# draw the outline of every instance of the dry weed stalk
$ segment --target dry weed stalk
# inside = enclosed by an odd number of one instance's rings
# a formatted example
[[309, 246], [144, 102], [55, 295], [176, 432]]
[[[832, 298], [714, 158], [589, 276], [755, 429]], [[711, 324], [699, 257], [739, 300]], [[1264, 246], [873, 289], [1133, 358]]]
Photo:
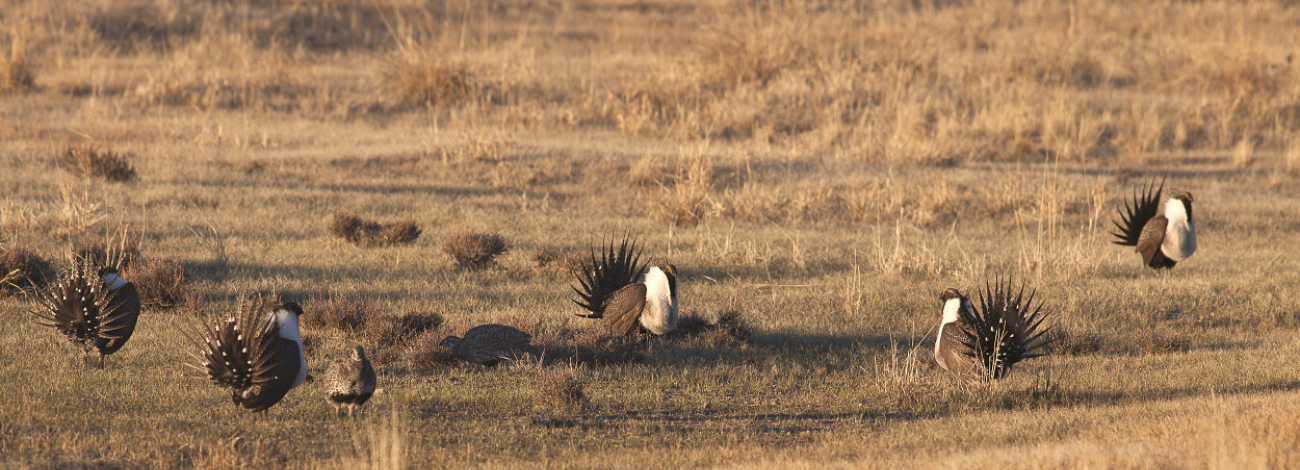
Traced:
[[340, 211], [335, 214], [329, 230], [335, 237], [344, 239], [354, 245], [367, 247], [405, 245], [413, 243], [422, 234], [422, 229], [412, 221], [408, 219], [404, 219], [388, 224], [381, 224], [361, 218], [354, 214]]
[[140, 232], [124, 229], [119, 233], [113, 234], [104, 238], [98, 238], [85, 242], [75, 243], [73, 253], [76, 259], [85, 261], [99, 267], [112, 266], [121, 269], [130, 267], [142, 258], [139, 246], [142, 235]]
[[444, 238], [442, 244], [442, 251], [452, 257], [460, 267], [471, 269], [481, 269], [491, 265], [495, 257], [507, 251], [508, 247], [504, 239], [497, 233], [477, 233], [464, 230], [449, 232]]
[[54, 158], [55, 164], [71, 174], [85, 178], [99, 178], [113, 182], [130, 182], [136, 178], [136, 172], [134, 168], [127, 160], [126, 156], [107, 150], [102, 150], [93, 145], [69, 146]]

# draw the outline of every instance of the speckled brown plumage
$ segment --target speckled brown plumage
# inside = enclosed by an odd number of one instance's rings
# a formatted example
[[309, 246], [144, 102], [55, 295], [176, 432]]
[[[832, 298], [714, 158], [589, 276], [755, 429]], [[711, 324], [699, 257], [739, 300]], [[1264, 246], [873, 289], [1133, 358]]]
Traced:
[[497, 324], [490, 324], [475, 327], [467, 331], [464, 337], [449, 336], [440, 343], [446, 347], [457, 357], [463, 360], [491, 367], [496, 365], [501, 360], [515, 360], [520, 352], [526, 352], [539, 357], [542, 352], [530, 344], [531, 335], [516, 328]]
[[327, 401], [336, 407], [336, 411], [342, 411], [345, 407], [349, 416], [353, 416], [355, 410], [363, 405], [369, 400], [376, 390], [376, 374], [371, 364], [366, 357], [364, 350], [361, 346], [354, 346], [349, 357], [334, 362], [327, 370], [322, 381], [326, 389]]

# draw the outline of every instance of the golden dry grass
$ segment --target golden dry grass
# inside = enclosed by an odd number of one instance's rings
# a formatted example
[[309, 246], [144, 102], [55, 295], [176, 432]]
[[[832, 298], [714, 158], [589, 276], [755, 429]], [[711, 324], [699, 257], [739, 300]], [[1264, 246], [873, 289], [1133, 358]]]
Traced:
[[[171, 1], [148, 2], [0, 0], [0, 242], [57, 261], [104, 232], [139, 230], [140, 256], [178, 261], [192, 282], [180, 308], [144, 315], [135, 337], [100, 373], [79, 369], [65, 340], [31, 323], [22, 297], [0, 299], [0, 380], [12, 399], [0, 400], [0, 463], [20, 467], [483, 467], [1278, 468], [1296, 460], [1300, 261], [1290, 251], [1300, 230], [1300, 163], [1297, 10], [1285, 2], [1264, 1], [701, 2], [597, 0], [554, 2]], [[295, 390], [261, 423], [233, 408], [219, 389], [184, 377], [187, 357], [176, 328], [254, 291], [302, 302], [311, 371], [359, 343], [374, 356], [383, 389], [360, 420], [338, 421], [317, 384]], [[1025, 363], [1000, 384], [952, 384], [929, 358], [941, 288], [971, 289], [1010, 273], [1040, 291], [1061, 337], [1058, 355]], [[646, 255], [679, 266], [684, 334], [642, 341], [608, 337], [573, 304], [566, 259], [623, 232], [645, 239]], [[1137, 253], [1109, 244], [1113, 210], [1138, 186], [1165, 175], [1170, 190], [1195, 194], [1201, 250], [1167, 274], [1142, 269]], [[379, 221], [408, 218], [412, 227], [456, 227], [510, 241], [488, 269], [462, 270], [440, 244], [451, 231], [364, 250], [331, 240], [330, 222], [340, 207]], [[484, 322], [510, 324], [529, 332], [546, 356], [491, 369], [455, 363], [438, 342]], [[52, 162], [71, 148], [131, 156], [131, 185], [67, 174]], [[582, 381], [582, 406], [559, 406], [538, 378], [559, 369]]]

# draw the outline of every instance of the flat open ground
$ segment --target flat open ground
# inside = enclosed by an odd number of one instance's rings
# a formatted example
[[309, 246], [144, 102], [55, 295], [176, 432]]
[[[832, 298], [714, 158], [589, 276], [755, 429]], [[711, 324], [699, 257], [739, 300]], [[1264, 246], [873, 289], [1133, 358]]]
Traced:
[[[1300, 9], [1286, 2], [1010, 1], [789, 2], [321, 0], [317, 1], [0, 1], [0, 243], [33, 251], [63, 267], [74, 247], [126, 230], [139, 233], [141, 254], [182, 262], [192, 281], [184, 303], [145, 311], [133, 340], [100, 371], [84, 368], [73, 345], [32, 321], [22, 294], [0, 299], [0, 467], [483, 467], [1278, 468], [1300, 460], [1300, 146]], [[738, 311], [749, 341], [716, 334], [654, 339], [643, 363], [523, 362], [493, 369], [418, 359], [421, 343], [397, 334], [307, 325], [310, 369], [318, 376], [354, 342], [374, 350], [382, 389], [360, 419], [336, 418], [318, 383], [295, 390], [262, 421], [232, 406], [225, 391], [193, 378], [180, 328], [234, 307], [238, 297], [260, 292], [312, 305], [356, 305], [374, 318], [417, 312], [444, 317], [439, 335], [490, 322], [518, 325], [559, 348], [596, 323], [577, 317], [567, 270], [533, 260], [542, 249], [583, 249], [625, 232], [641, 237], [647, 255], [679, 266], [682, 310], [710, 321]], [[1009, 274], [1037, 289], [1065, 346], [994, 384], [954, 385], [930, 359], [943, 287], [971, 290]], [[1166, 177], [1166, 189], [1193, 193], [1201, 248], [1169, 273], [1155, 273], [1107, 234], [1117, 206], [1144, 183]], [[424, 230], [411, 245], [364, 248], [331, 236], [330, 225], [338, 210], [386, 223], [408, 218]], [[461, 230], [501, 234], [510, 249], [485, 270], [461, 269], [442, 249], [443, 236]], [[126, 184], [75, 175], [54, 163], [66, 150], [92, 148], [125, 156], [138, 175]], [[558, 373], [580, 382], [586, 399], [568, 403], [544, 386]]]

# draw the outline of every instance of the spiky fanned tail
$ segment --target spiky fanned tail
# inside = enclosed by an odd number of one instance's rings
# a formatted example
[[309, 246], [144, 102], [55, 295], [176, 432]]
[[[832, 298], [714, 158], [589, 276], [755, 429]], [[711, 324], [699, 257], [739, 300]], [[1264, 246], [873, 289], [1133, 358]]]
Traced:
[[1013, 297], [1010, 277], [1004, 281], [1000, 280], [992, 286], [986, 283], [986, 290], [980, 293], [980, 307], [974, 311], [960, 310], [967, 328], [961, 330], [963, 334], [962, 343], [967, 349], [966, 355], [971, 356], [989, 377], [999, 379], [1009, 374], [1013, 365], [1023, 360], [1042, 356], [1048, 354], [1042, 348], [1051, 341], [1043, 336], [1049, 329], [1037, 330], [1047, 315], [1042, 309], [1042, 303], [1034, 305], [1035, 291], [1030, 291], [1026, 300], [1024, 283]]
[[270, 371], [279, 364], [273, 358], [278, 348], [274, 347], [279, 333], [279, 326], [263, 315], [263, 301], [256, 300], [242, 303], [238, 311], [223, 321], [202, 321], [201, 326], [189, 328], [184, 334], [199, 353], [190, 353], [200, 364], [186, 364], [200, 373], [195, 378], [208, 380], [220, 386], [228, 388], [236, 394], [253, 386], [260, 385], [274, 378]]
[[600, 318], [604, 316], [606, 304], [616, 291], [634, 282], [645, 271], [646, 266], [640, 262], [640, 252], [634, 239], [625, 236], [616, 251], [611, 239], [608, 245], [602, 247], [601, 257], [597, 257], [594, 251], [590, 253], [590, 262], [581, 268], [576, 274], [581, 287], [571, 286], [581, 299], [573, 301], [590, 313], [577, 315], [589, 318]]
[[103, 349], [110, 340], [120, 338], [119, 331], [129, 325], [121, 319], [128, 312], [120, 308], [120, 303], [114, 303], [113, 298], [92, 264], [87, 261], [78, 262], [74, 261], [68, 271], [63, 274], [57, 282], [36, 294], [40, 309], [31, 312], [37, 319], [38, 324], [56, 329], [73, 341], [88, 347]]
[[1112, 243], [1127, 246], [1136, 246], [1146, 223], [1159, 214], [1161, 193], [1166, 179], [1162, 179], [1159, 187], [1155, 188], [1154, 181], [1148, 183], [1145, 189], [1140, 193], [1135, 192], [1131, 203], [1126, 201], [1120, 211], [1121, 221], [1111, 220], [1119, 232], [1111, 232], [1117, 239]]

